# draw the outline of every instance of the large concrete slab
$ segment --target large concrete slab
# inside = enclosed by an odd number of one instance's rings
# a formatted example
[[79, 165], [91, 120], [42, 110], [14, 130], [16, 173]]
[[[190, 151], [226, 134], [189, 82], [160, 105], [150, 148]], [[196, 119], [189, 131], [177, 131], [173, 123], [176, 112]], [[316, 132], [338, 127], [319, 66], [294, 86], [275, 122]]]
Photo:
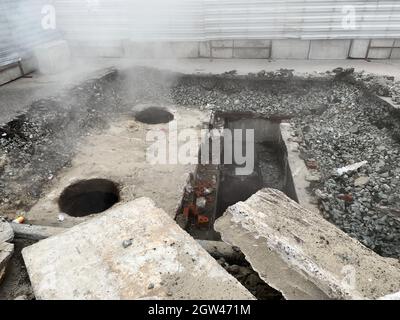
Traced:
[[272, 40], [272, 58], [277, 59], [308, 59], [308, 56], [310, 48], [310, 40], [289, 39], [284, 40]]
[[400, 296], [400, 261], [393, 259], [381, 257], [324, 219], [317, 213], [306, 210], [281, 192], [273, 189], [263, 189], [251, 197], [245, 202], [240, 202], [229, 208], [222, 217], [215, 222], [215, 229], [220, 232], [224, 241], [240, 248], [253, 267], [268, 284], [281, 291], [287, 299], [321, 299], [325, 298], [342, 299], [375, 299], [386, 297]]
[[311, 42], [311, 46], [309, 55], [309, 59], [347, 59], [349, 51], [350, 45], [350, 40], [315, 40]]
[[368, 49], [370, 44], [370, 40], [366, 39], [357, 39], [359, 40], [354, 40], [352, 41], [350, 50], [349, 55], [350, 58], [365, 59], [367, 56]]
[[22, 253], [31, 281], [36, 299], [252, 299], [253, 297], [239, 282], [230, 275], [191, 237], [174, 222], [163, 210], [157, 208], [149, 198], [140, 198], [131, 202], [115, 208], [108, 213], [74, 227], [63, 233], [40, 242], [24, 249]]

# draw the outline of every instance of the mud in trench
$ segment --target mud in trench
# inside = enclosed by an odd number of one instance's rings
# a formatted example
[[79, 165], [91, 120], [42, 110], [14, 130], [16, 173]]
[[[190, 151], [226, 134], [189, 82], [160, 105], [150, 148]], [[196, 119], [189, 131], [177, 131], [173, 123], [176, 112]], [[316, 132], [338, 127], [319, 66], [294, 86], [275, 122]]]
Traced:
[[[120, 121], [135, 120], [135, 106], [147, 104], [157, 107], [173, 105], [195, 111], [222, 113], [241, 113], [241, 119], [245, 119], [244, 113], [254, 113], [273, 121], [290, 121], [297, 133], [292, 138], [299, 143], [298, 155], [319, 172], [318, 179], [314, 179], [310, 192], [315, 198], [324, 217], [377, 253], [389, 257], [400, 258], [400, 197], [398, 193], [400, 183], [399, 114], [388, 105], [373, 97], [373, 91], [354, 75], [351, 80], [329, 73], [322, 76], [304, 78], [296, 77], [288, 70], [256, 75], [238, 76], [233, 72], [216, 76], [202, 75], [184, 75], [144, 68], [137, 68], [129, 70], [112, 71], [100, 78], [83, 83], [70, 90], [55, 97], [36, 101], [22, 114], [8, 123], [0, 126], [0, 213], [10, 221], [22, 212], [28, 212], [55, 185], [61, 171], [70, 168], [80, 143], [88, 136], [96, 137], [111, 129]], [[223, 213], [225, 207], [239, 198], [228, 199], [233, 193], [246, 198], [262, 186], [274, 186], [291, 194], [287, 186], [282, 184], [282, 154], [279, 145], [264, 142], [257, 144], [258, 163], [256, 181], [248, 181], [248, 195], [234, 186], [236, 182], [226, 183], [232, 176], [233, 167], [217, 168], [208, 166], [205, 181], [210, 181], [208, 175], [218, 174], [213, 184], [225, 184], [226, 196], [210, 193], [214, 198], [215, 217]], [[335, 173], [338, 168], [362, 161], [368, 163], [355, 171], [339, 176]], [[204, 190], [214, 188], [205, 182], [199, 186]], [[167, 113], [160, 121], [164, 123], [172, 119]], [[93, 157], [103, 156], [93, 153]], [[230, 126], [235, 121], [229, 120]]]

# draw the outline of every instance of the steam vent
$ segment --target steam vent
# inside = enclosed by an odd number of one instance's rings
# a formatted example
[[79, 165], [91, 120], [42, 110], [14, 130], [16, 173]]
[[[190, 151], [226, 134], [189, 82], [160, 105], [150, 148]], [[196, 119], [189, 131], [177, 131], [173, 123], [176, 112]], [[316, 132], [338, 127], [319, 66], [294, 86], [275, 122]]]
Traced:
[[[29, 300], [32, 305], [46, 307], [37, 300], [100, 300], [93, 312], [103, 313], [104, 300], [130, 300], [128, 312], [145, 319], [258, 317], [273, 311], [299, 316], [299, 307], [284, 306], [291, 300], [400, 300], [400, 5], [399, 1], [238, 0], [91, 0], [84, 1], [0, 0], [0, 305], [0, 319], [6, 309], [18, 313], [34, 310], [7, 304], [12, 300]], [[54, 314], [77, 309], [61, 307]], [[117, 303], [112, 313], [126, 305]], [[312, 307], [305, 306], [307, 317]]]

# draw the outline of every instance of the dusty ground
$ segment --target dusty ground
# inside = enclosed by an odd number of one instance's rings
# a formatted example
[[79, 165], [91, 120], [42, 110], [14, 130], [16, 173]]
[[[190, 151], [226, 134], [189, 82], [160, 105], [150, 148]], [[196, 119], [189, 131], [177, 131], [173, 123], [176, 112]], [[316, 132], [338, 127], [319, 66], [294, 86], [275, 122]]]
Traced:
[[[156, 204], [174, 218], [181, 201], [183, 190], [187, 182], [188, 175], [195, 170], [195, 165], [176, 165], [172, 164], [154, 165], [148, 163], [146, 157], [146, 150], [152, 142], [146, 142], [146, 133], [150, 130], [169, 132], [169, 124], [148, 125], [136, 121], [130, 113], [120, 119], [110, 124], [108, 128], [102, 131], [87, 135], [78, 145], [76, 154], [68, 168], [64, 168], [53, 180], [50, 187], [44, 192], [45, 196], [36, 203], [26, 215], [28, 222], [33, 224], [62, 226], [66, 227], [86, 220], [91, 217], [81, 218], [74, 218], [67, 215], [62, 223], [58, 221], [59, 208], [57, 202], [60, 194], [68, 185], [83, 179], [101, 178], [111, 180], [118, 184], [120, 188], [121, 204], [143, 196], [150, 197]], [[179, 129], [191, 128], [199, 131], [207, 113], [192, 109], [170, 106], [167, 108], [173, 113]]]

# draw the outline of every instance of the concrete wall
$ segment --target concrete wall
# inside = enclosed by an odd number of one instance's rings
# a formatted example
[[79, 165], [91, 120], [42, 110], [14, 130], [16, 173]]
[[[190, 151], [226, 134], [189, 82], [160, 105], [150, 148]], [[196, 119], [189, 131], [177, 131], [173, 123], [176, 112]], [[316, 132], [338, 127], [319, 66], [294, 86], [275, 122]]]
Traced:
[[142, 58], [187, 58], [240, 59], [308, 59], [312, 60], [337, 59], [400, 59], [400, 39], [377, 39], [371, 40], [367, 39], [347, 40], [311, 40], [289, 39], [276, 40], [260, 39], [229, 40], [156, 42], [137, 42], [129, 40], [124, 40], [119, 42], [105, 43], [101, 46], [89, 45], [84, 42], [74, 41], [69, 42], [73, 54], [80, 56]]

